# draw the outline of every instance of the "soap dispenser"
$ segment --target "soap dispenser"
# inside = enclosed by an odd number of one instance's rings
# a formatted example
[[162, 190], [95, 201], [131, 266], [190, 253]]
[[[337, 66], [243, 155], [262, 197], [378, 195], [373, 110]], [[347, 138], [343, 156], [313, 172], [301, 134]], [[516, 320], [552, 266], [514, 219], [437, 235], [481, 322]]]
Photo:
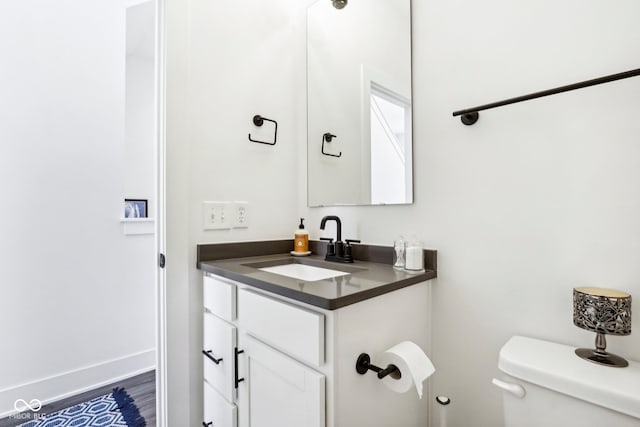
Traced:
[[309, 238], [308, 231], [304, 227], [304, 223], [303, 225], [304, 218], [300, 218], [300, 223], [297, 229], [294, 234], [294, 250], [292, 253], [295, 255], [309, 255]]

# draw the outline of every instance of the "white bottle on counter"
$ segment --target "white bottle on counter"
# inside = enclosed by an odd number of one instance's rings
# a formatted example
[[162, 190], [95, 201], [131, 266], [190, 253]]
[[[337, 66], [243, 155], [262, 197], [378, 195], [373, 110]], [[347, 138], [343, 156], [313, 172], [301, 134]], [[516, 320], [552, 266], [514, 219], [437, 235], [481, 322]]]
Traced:
[[416, 239], [412, 239], [407, 242], [405, 253], [405, 270], [409, 272], [416, 273], [424, 272], [424, 255], [423, 244]]

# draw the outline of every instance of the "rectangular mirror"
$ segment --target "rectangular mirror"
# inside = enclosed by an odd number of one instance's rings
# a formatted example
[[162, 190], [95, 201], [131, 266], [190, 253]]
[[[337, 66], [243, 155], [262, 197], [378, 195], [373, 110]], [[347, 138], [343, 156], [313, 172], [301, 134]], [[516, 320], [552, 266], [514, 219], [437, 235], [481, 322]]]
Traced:
[[308, 183], [308, 206], [409, 204], [413, 202], [411, 74], [411, 0], [319, 0], [309, 6], [307, 15]]

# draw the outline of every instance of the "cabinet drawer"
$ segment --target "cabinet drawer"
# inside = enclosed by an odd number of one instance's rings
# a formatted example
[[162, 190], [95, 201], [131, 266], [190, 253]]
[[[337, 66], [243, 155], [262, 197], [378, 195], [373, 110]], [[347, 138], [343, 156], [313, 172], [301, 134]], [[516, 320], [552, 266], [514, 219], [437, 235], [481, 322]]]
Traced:
[[290, 304], [267, 297], [245, 289], [239, 289], [238, 294], [238, 315], [240, 328], [245, 330], [250, 334], [302, 361], [318, 366], [324, 363], [324, 315]]
[[204, 307], [214, 314], [227, 321], [233, 321], [236, 317], [236, 285], [232, 282], [216, 276], [205, 275], [203, 281], [203, 291]]
[[204, 337], [203, 335], [204, 350], [208, 355], [203, 354], [203, 370], [205, 380], [230, 402], [234, 402], [235, 390], [233, 381], [234, 369], [234, 351], [237, 342], [236, 328], [213, 315], [209, 313], [204, 313]]
[[204, 420], [203, 425], [206, 425], [210, 427], [237, 427], [237, 408], [235, 405], [228, 402], [219, 394], [206, 382], [204, 382]]

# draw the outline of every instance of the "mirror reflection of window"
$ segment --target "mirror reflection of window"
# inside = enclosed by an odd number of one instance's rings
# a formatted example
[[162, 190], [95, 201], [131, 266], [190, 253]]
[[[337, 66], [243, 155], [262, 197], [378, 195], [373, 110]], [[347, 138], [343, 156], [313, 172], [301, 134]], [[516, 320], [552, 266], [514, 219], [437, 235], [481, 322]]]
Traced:
[[371, 81], [370, 95], [371, 157], [371, 203], [376, 204], [382, 204], [405, 203], [407, 196], [411, 194], [411, 178], [407, 171], [411, 166], [411, 105], [409, 100]]

